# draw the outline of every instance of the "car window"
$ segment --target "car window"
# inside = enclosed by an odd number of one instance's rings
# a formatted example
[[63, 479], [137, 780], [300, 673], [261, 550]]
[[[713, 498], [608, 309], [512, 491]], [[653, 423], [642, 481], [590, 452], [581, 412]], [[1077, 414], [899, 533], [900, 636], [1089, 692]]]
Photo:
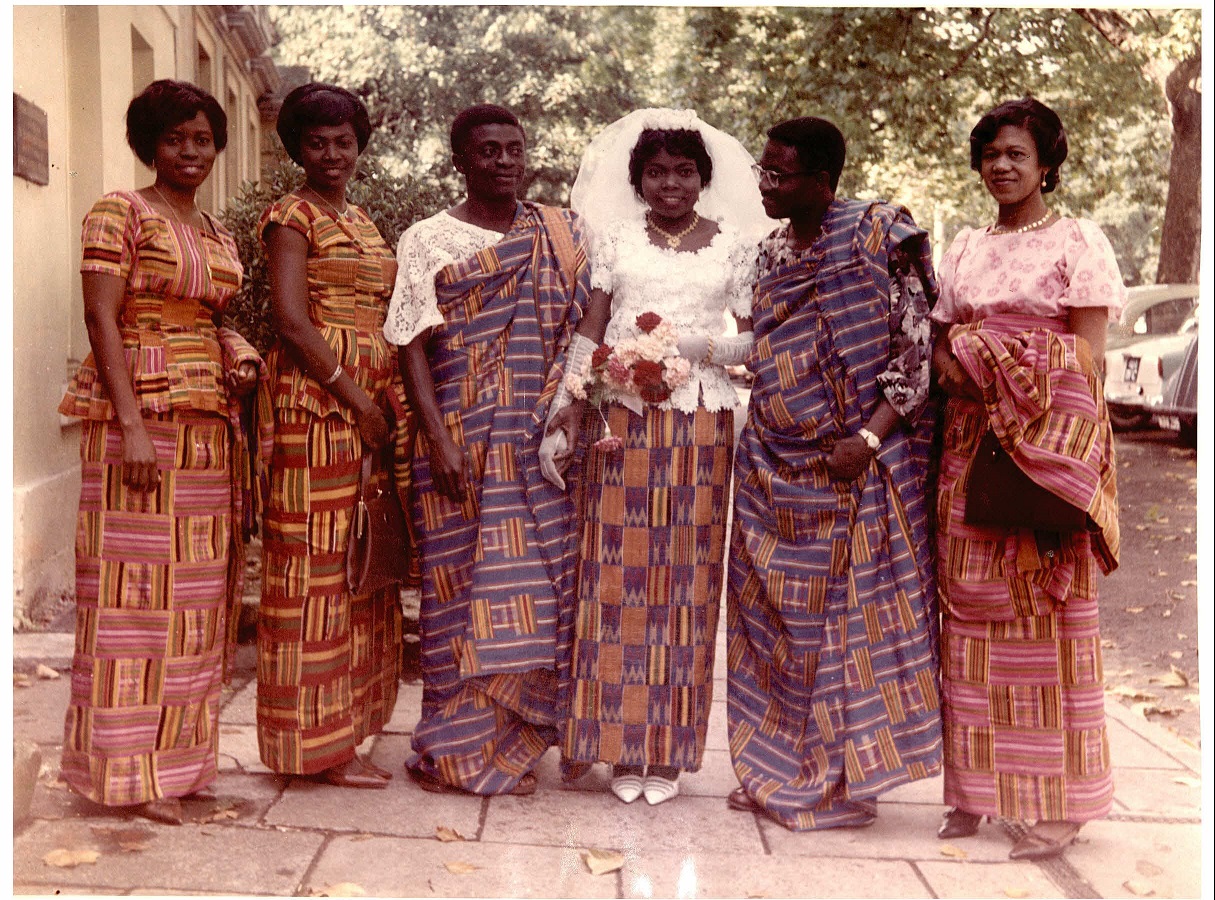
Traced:
[[1150, 334], [1154, 335], [1178, 333], [1184, 331], [1183, 325], [1195, 309], [1197, 302], [1197, 297], [1182, 297], [1163, 301], [1149, 308], [1134, 324], [1132, 329], [1135, 334], [1140, 335]]

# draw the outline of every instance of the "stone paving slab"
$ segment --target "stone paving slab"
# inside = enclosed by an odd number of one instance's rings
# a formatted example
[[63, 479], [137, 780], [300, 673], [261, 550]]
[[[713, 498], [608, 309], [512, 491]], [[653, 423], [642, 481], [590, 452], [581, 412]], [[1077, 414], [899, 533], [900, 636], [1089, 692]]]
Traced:
[[[1063, 898], [1069, 896], [1037, 864], [1026, 862], [1013, 862], [1006, 859], [1001, 863], [968, 862], [960, 864], [955, 861], [919, 861], [915, 865], [930, 886], [934, 896], [942, 899], [988, 897], [1001, 898], [1010, 897]], [[860, 896], [880, 896], [873, 893]]]
[[[1196, 825], [1103, 821], [1086, 823], [1078, 841], [1068, 850], [1066, 860], [1105, 898], [1145, 897], [1144, 890], [1152, 890], [1155, 897], [1203, 897], [1201, 875], [1203, 854], [1210, 852], [1210, 844], [1202, 839], [1202, 826]], [[1127, 882], [1133, 882], [1137, 890], [1128, 889]]]
[[393, 714], [385, 725], [383, 732], [397, 734], [411, 734], [417, 723], [420, 716], [422, 693], [423, 688], [421, 681], [409, 683], [403, 683], [399, 686], [397, 702]]
[[605, 794], [576, 791], [546, 791], [542, 790], [531, 797], [502, 797], [493, 799], [486, 814], [481, 839], [488, 842], [558, 846], [596, 847], [626, 852], [674, 851], [684, 853], [729, 853], [738, 858], [749, 858], [765, 851], [753, 816], [748, 822], [745, 814], [726, 815], [719, 798], [684, 797], [652, 808], [642, 800], [626, 805]]
[[227, 724], [222, 717], [219, 733], [219, 744], [218, 765], [221, 772], [240, 772], [273, 775], [272, 771], [261, 762], [255, 725], [243, 725]]
[[[325, 837], [320, 833], [211, 825], [169, 826], [131, 821], [112, 822], [84, 821], [36, 822], [20, 836], [20, 851], [13, 858], [13, 882], [40, 889], [45, 893], [75, 893], [78, 889], [124, 891], [137, 887], [157, 892], [202, 890], [234, 894], [293, 894]], [[58, 848], [102, 851], [95, 863], [62, 869], [45, 863], [42, 857]], [[125, 851], [120, 840], [141, 845], [138, 851]]]
[[256, 725], [256, 707], [257, 685], [255, 680], [251, 680], [246, 684], [231, 694], [225, 689], [225, 697], [221, 710], [221, 718], [226, 725]]
[[349, 836], [338, 836], [326, 846], [303, 886], [303, 893], [318, 893], [341, 883], [357, 884], [370, 896], [399, 897], [538, 897], [617, 898], [620, 880], [616, 874], [592, 876], [581, 859], [578, 848], [526, 846], [378, 837], [363, 840]]
[[1156, 817], [1201, 817], [1202, 792], [1199, 777], [1193, 772], [1173, 770], [1134, 769], [1114, 767], [1115, 805], [1112, 815], [1125, 814], [1148, 815]]
[[1107, 719], [1107, 730], [1110, 746], [1110, 757], [1118, 767], [1127, 768], [1182, 769], [1186, 766], [1172, 754], [1167, 752], [1119, 719], [1111, 717]]
[[[1146, 719], [1132, 708], [1125, 706], [1111, 695], [1107, 695], [1105, 705], [1107, 718], [1123, 725], [1157, 747], [1178, 762], [1196, 772], [1203, 772], [1203, 755], [1201, 750], [1165, 726]], [[1124, 763], [1116, 757], [1113, 757], [1116, 765]]]
[[12, 724], [14, 734], [42, 745], [49, 744], [61, 744], [64, 737], [64, 721], [70, 694], [70, 677], [64, 674], [56, 679], [33, 679], [27, 687], [14, 686], [12, 690], [13, 715]]
[[629, 859], [623, 872], [623, 896], [629, 898], [674, 897], [733, 898], [848, 898], [871, 897], [927, 898], [932, 896], [911, 864], [901, 861], [864, 861], [852, 859], [833, 859], [811, 867], [803, 860], [790, 857], [747, 857], [702, 853], [685, 855], [644, 851]]

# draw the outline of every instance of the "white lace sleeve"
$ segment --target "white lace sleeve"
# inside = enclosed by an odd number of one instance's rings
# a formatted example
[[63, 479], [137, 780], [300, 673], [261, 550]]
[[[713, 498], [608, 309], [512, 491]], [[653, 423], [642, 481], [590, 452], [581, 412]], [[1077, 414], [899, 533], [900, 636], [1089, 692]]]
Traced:
[[411, 226], [401, 237], [397, 249], [398, 272], [383, 330], [386, 339], [394, 345], [405, 346], [429, 328], [445, 324], [439, 309], [434, 284], [435, 273], [454, 260], [439, 250], [435, 242], [427, 239], [426, 221]]
[[728, 261], [727, 307], [738, 318], [752, 318], [752, 299], [758, 249], [758, 245], [739, 236], [730, 250]]
[[619, 223], [615, 223], [601, 235], [597, 235], [589, 244], [592, 288], [600, 289], [610, 295], [614, 293], [614, 275], [621, 233]]

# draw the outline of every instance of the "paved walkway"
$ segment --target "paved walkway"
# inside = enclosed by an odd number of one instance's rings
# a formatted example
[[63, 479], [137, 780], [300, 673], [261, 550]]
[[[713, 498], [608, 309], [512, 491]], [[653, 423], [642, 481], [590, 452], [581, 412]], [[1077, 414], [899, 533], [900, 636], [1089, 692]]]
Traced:
[[[1041, 864], [1011, 862], [1006, 856], [1021, 827], [1011, 822], [985, 823], [975, 837], [945, 844], [934, 837], [942, 810], [940, 778], [899, 788], [882, 798], [877, 823], [865, 830], [792, 834], [764, 817], [728, 810], [724, 798], [736, 784], [726, 751], [724, 678], [718, 679], [704, 768], [682, 779], [683, 795], [665, 806], [623, 805], [610, 795], [601, 766], [574, 788], [561, 787], [554, 750], [539, 767], [540, 788], [533, 797], [484, 799], [423, 793], [401, 773], [382, 792], [341, 789], [273, 775], [258, 762], [252, 646], [240, 647], [236, 683], [225, 693], [220, 735], [221, 773], [213, 799], [187, 803], [188, 823], [178, 828], [101, 812], [76, 799], [57, 777], [68, 678], [38, 679], [14, 688], [14, 738], [37, 741], [44, 758], [30, 817], [14, 834], [13, 887], [16, 894], [199, 894], [460, 897], [1198, 897], [1202, 894], [1200, 752], [1108, 697], [1107, 708], [1117, 790], [1113, 815], [1086, 827], [1064, 859]], [[375, 762], [400, 773], [420, 706], [421, 683], [405, 684], [388, 731], [369, 743]], [[13, 636], [18, 667], [38, 661], [64, 673], [73, 645], [69, 634], [22, 634]], [[592, 874], [583, 856], [590, 849], [616, 852], [624, 865], [605, 874]], [[95, 860], [67, 868], [46, 862], [52, 851], [97, 851]], [[717, 658], [725, 659], [723, 634]]]

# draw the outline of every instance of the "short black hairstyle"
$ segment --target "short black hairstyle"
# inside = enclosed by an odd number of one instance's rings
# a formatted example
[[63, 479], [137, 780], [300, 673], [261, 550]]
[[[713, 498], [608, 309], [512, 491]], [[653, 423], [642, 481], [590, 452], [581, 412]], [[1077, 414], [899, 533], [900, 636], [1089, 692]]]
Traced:
[[672, 156], [690, 159], [695, 163], [700, 177], [702, 189], [709, 185], [712, 177], [713, 164], [700, 132], [692, 129], [647, 129], [643, 130], [630, 153], [629, 166], [629, 180], [637, 195], [641, 196], [642, 177], [646, 166], [658, 153], [664, 150]]
[[805, 172], [827, 172], [832, 191], [836, 190], [846, 157], [846, 144], [843, 134], [832, 122], [818, 117], [806, 116], [783, 121], [769, 129], [767, 135], [770, 140], [794, 148]]
[[157, 142], [166, 131], [193, 118], [201, 111], [210, 124], [216, 149], [221, 152], [227, 145], [227, 116], [218, 102], [210, 93], [188, 82], [164, 79], [153, 82], [131, 101], [126, 112], [126, 134], [127, 142], [141, 162], [148, 166], [153, 166]]
[[1028, 96], [1019, 100], [1006, 101], [983, 116], [972, 130], [969, 139], [971, 169], [977, 172], [981, 171], [983, 149], [995, 139], [1000, 129], [1005, 126], [1024, 127], [1034, 139], [1040, 165], [1048, 167], [1042, 187], [1042, 193], [1051, 193], [1059, 183], [1059, 169], [1069, 153], [1065, 129], [1058, 115], [1043, 103]]
[[501, 106], [487, 103], [469, 106], [457, 114], [452, 123], [450, 131], [450, 141], [452, 154], [459, 157], [465, 152], [473, 130], [479, 126], [500, 124], [518, 128], [526, 141], [526, 135], [517, 117], [509, 110]]
[[293, 89], [284, 99], [278, 116], [276, 129], [286, 151], [292, 160], [302, 165], [300, 147], [305, 129], [323, 126], [337, 126], [350, 123], [354, 131], [360, 155], [366, 147], [373, 129], [371, 125], [367, 109], [362, 100], [350, 91], [332, 84], [312, 82]]

